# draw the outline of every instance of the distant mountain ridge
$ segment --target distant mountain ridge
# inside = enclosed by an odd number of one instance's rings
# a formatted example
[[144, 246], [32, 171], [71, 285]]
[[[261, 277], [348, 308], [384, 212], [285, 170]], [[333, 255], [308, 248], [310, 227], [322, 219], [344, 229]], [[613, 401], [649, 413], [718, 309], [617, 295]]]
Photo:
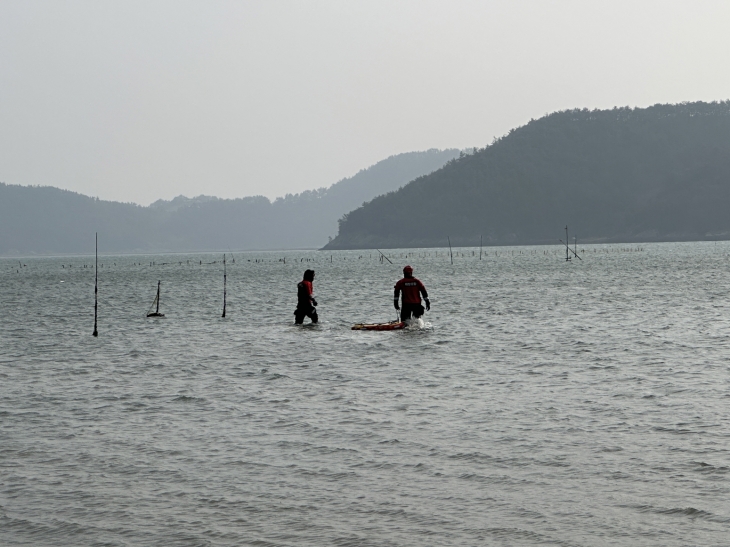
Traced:
[[444, 246], [449, 236], [453, 245], [479, 245], [480, 235], [490, 245], [556, 243], [567, 223], [583, 242], [697, 240], [730, 238], [730, 101], [707, 103], [701, 102], [606, 110], [571, 110], [553, 113], [513, 130], [491, 145], [451, 161], [437, 171], [418, 178], [402, 188], [376, 198], [341, 218], [338, 236], [325, 249], [417, 247]]
[[168, 201], [160, 199], [147, 207], [126, 203], [105, 201], [57, 188], [0, 184], [0, 255], [85, 253], [91, 250], [90, 242], [95, 231], [100, 233], [101, 248], [108, 252], [152, 252], [231, 249], [272, 249], [319, 248], [336, 234], [338, 218], [379, 194], [394, 190], [420, 176], [434, 171], [459, 154], [458, 149], [432, 150], [394, 155], [330, 186], [270, 200], [262, 195], [229, 200], [206, 196], [191, 198], [180, 196]]

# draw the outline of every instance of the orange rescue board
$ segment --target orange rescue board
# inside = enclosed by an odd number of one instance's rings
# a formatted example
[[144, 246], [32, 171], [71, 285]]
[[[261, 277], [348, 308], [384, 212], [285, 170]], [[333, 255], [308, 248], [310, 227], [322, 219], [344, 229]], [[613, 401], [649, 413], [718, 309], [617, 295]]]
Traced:
[[406, 327], [406, 323], [401, 321], [393, 321], [386, 323], [374, 323], [370, 324], [362, 323], [356, 324], [352, 326], [351, 330], [375, 330], [379, 331], [388, 330], [397, 330], [402, 329]]

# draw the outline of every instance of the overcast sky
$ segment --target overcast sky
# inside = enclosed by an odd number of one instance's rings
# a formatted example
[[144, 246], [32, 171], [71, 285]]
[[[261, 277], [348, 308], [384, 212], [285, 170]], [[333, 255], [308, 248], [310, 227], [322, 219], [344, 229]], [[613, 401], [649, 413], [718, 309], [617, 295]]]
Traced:
[[730, 98], [730, 1], [459, 1], [235, 1], [0, 1], [0, 182], [56, 186], [107, 199], [145, 203], [182, 194], [236, 197], [259, 194], [272, 197], [331, 184], [395, 153], [432, 148], [483, 146], [510, 129], [552, 111], [574, 107], [603, 108]]

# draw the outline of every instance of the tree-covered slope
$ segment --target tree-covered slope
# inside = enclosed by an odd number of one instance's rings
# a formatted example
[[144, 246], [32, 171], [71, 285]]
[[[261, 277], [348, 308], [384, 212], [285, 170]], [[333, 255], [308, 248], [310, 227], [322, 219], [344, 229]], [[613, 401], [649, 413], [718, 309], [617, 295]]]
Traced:
[[378, 195], [396, 189], [421, 175], [434, 171], [459, 154], [457, 149], [406, 153], [392, 156], [329, 187], [287, 196], [272, 201], [261, 196], [227, 200], [203, 196], [190, 199], [181, 196], [170, 201], [158, 201], [148, 207], [105, 201], [50, 187], [30, 187], [0, 184], [0, 254], [24, 254], [75, 253], [88, 252], [93, 249], [93, 233], [98, 230], [103, 250], [109, 252], [145, 252], [232, 249], [320, 248], [337, 229], [337, 221], [343, 214]]
[[76, 193], [51, 187], [27, 187], [0, 183], [0, 254], [19, 254], [36, 253], [40, 254], [93, 252], [95, 231], [103, 234], [105, 249], [112, 251], [130, 250], [146, 250], [149, 234], [154, 232], [154, 218], [147, 209], [136, 205], [99, 200]]
[[567, 223], [583, 241], [687, 240], [730, 237], [730, 102], [659, 105], [644, 109], [618, 108], [600, 111], [574, 110], [555, 113], [515, 129], [489, 146], [452, 161], [439, 170], [414, 181], [399, 190], [379, 197], [342, 217], [338, 236], [326, 248], [350, 248], [443, 246], [448, 235], [455, 245], [475, 245], [482, 234], [485, 244], [555, 243]]

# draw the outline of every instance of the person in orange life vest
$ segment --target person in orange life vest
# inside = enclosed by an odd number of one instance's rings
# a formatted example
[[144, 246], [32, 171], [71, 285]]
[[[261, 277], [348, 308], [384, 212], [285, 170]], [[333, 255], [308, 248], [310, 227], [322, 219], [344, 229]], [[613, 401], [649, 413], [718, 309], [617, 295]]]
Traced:
[[[425, 310], [430, 310], [430, 303], [426, 289], [422, 282], [413, 276], [413, 268], [408, 265], [403, 268], [404, 278], [398, 281], [394, 288], [394, 306], [396, 310], [401, 310], [401, 320], [405, 321], [411, 318], [411, 316], [418, 318], [424, 314], [424, 308], [421, 304], [421, 295], [423, 296], [426, 306]], [[399, 297], [402, 292], [402, 310], [399, 304]]]
[[297, 307], [294, 313], [296, 324], [302, 324], [305, 316], [309, 317], [313, 323], [318, 323], [318, 317], [316, 307], [317, 303], [313, 296], [313, 282], [315, 274], [313, 270], [307, 269], [304, 273], [302, 281], [297, 284], [297, 294], [298, 302]]

